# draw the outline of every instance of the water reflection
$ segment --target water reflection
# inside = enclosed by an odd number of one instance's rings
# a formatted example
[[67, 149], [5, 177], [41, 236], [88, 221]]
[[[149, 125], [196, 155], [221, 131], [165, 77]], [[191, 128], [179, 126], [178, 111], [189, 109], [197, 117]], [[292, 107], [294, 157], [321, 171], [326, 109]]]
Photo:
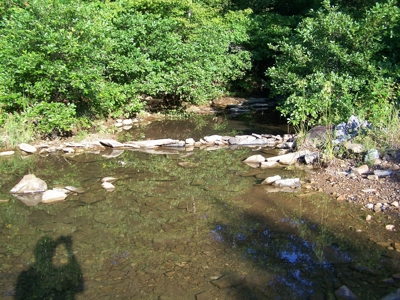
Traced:
[[[38, 300], [57, 299], [74, 300], [76, 294], [82, 292], [84, 289], [83, 275], [78, 262], [73, 252], [71, 236], [62, 236], [55, 240], [45, 235], [37, 244], [34, 251], [35, 258], [35, 262], [28, 270], [24, 271], [18, 276], [16, 288], [16, 294], [15, 299], [22, 300]], [[66, 252], [65, 257], [59, 266], [55, 265], [54, 258], [56, 254], [56, 248], [64, 245]]]

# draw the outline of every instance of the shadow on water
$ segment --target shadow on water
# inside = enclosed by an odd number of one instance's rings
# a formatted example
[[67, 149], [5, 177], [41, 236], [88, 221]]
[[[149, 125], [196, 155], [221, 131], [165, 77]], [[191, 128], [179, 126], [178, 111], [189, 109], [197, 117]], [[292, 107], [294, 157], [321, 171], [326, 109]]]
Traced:
[[[227, 281], [226, 286], [232, 290], [228, 292], [232, 299], [336, 299], [334, 291], [345, 285], [361, 299], [379, 299], [400, 287], [399, 283], [392, 279], [392, 275], [400, 271], [399, 254], [394, 251], [389, 251], [370, 241], [368, 234], [351, 226], [346, 227], [346, 221], [354, 218], [352, 211], [348, 211], [347, 216], [341, 215], [333, 222], [335, 210], [330, 211], [330, 199], [319, 194], [312, 209], [303, 204], [303, 196], [293, 195], [282, 200], [282, 195], [277, 194], [266, 199], [264, 204], [257, 203], [258, 209], [250, 208], [244, 210], [239, 219], [229, 220], [229, 212], [238, 210], [232, 206], [226, 210], [228, 222], [214, 224], [214, 228], [210, 233], [210, 237], [214, 242], [226, 248], [225, 250], [253, 264], [253, 274], [236, 270], [227, 269], [224, 276], [216, 280]], [[251, 198], [257, 198], [257, 191], [241, 197], [242, 201], [251, 203]], [[394, 240], [397, 236], [393, 233], [386, 235]]]
[[[38, 242], [34, 250], [35, 262], [28, 270], [22, 272], [18, 277], [17, 282], [15, 299], [19, 300], [38, 299], [60, 299], [71, 300], [75, 299], [75, 295], [83, 291], [84, 289], [83, 275], [78, 262], [73, 252], [72, 241], [71, 236], [61, 236], [55, 240], [47, 236], [43, 236]], [[65, 248], [67, 258], [62, 259], [58, 264], [54, 260], [57, 248]]]

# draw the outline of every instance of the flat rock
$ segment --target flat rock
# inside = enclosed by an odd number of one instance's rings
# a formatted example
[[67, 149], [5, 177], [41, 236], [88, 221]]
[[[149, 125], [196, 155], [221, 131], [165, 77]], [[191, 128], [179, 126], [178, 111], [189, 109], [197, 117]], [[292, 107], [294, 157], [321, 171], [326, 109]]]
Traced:
[[310, 153], [308, 150], [304, 150], [306, 151], [300, 151], [272, 157], [266, 159], [266, 161], [270, 162], [275, 161], [275, 162], [279, 162], [280, 164], [289, 165], [296, 163], [298, 159], [302, 156], [304, 156]]
[[107, 182], [111, 182], [109, 183], [114, 182], [118, 179], [114, 177], [105, 177], [101, 179], [101, 180], [102, 183]]
[[21, 143], [20, 145], [19, 143], [19, 148], [20, 150], [31, 154], [31, 153], [35, 153], [37, 150], [37, 148], [31, 145], [25, 143]]
[[352, 169], [353, 172], [360, 175], [364, 174], [368, 172], [369, 172], [369, 167], [366, 165], [362, 165], [362, 166], [355, 168]]
[[245, 163], [260, 163], [265, 161], [265, 157], [261, 155], [253, 155], [244, 160]]
[[289, 179], [279, 179], [275, 181], [274, 181], [273, 185], [280, 187], [288, 187], [292, 188], [297, 187], [301, 187], [301, 183], [299, 178], [293, 178]]
[[16, 152], [14, 151], [2, 151], [4, 152], [0, 152], [0, 156], [10, 156], [14, 154]]
[[374, 170], [374, 175], [378, 176], [379, 177], [387, 177], [391, 175], [392, 173], [392, 171], [390, 170]]
[[85, 192], [85, 190], [83, 188], [79, 187], [70, 186], [66, 186], [65, 189], [71, 192], [80, 194]]
[[265, 179], [261, 184], [271, 184], [278, 180], [281, 180], [281, 176], [277, 175], [273, 176], [272, 176]]
[[21, 181], [10, 190], [10, 193], [14, 194], [35, 193], [43, 192], [47, 190], [47, 186], [46, 182], [41, 179], [37, 178], [34, 174], [30, 174], [24, 176]]
[[129, 142], [129, 144], [138, 146], [142, 148], [152, 148], [169, 144], [177, 143], [181, 142], [179, 140], [167, 139], [158, 139], [156, 140], [137, 141], [135, 141]]
[[229, 273], [215, 280], [212, 280], [211, 283], [215, 286], [221, 289], [226, 288], [233, 287], [239, 285], [243, 282], [243, 278], [238, 275], [234, 273]]
[[382, 298], [380, 299], [383, 300], [400, 300], [400, 288], [398, 289], [397, 290], [386, 295]]
[[213, 135], [211, 136], [205, 136], [204, 139], [207, 143], [213, 143], [217, 141], [222, 141], [222, 136], [218, 135]]
[[210, 292], [206, 291], [195, 295], [195, 299], [198, 300], [212, 300], [216, 299], [214, 297]]
[[117, 141], [109, 139], [104, 139], [99, 141], [100, 143], [101, 144], [105, 146], [115, 148], [119, 147], [123, 147], [124, 145], [121, 143]]
[[260, 167], [261, 169], [276, 168], [280, 167], [281, 166], [279, 162], [275, 161], [263, 161], [265, 162], [261, 162]]
[[102, 152], [101, 156], [107, 158], [114, 158], [120, 156], [123, 152], [124, 154], [124, 150], [120, 149], [107, 149], [103, 152]]
[[68, 195], [63, 192], [55, 190], [48, 190], [43, 193], [41, 201], [43, 203], [51, 203], [59, 201], [64, 201], [67, 196]]

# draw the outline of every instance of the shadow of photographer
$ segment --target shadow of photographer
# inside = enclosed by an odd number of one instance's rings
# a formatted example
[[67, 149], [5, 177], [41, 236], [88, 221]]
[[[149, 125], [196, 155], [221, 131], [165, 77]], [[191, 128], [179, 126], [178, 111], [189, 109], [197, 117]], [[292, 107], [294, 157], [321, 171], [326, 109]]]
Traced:
[[[82, 292], [84, 289], [83, 275], [81, 269], [72, 249], [72, 241], [71, 236], [61, 236], [56, 240], [45, 235], [37, 244], [34, 251], [35, 258], [35, 262], [28, 270], [24, 271], [18, 276], [15, 299], [19, 300], [40, 299], [57, 299], [74, 300], [76, 294]], [[53, 260], [55, 256], [57, 247], [64, 245], [68, 256], [67, 262], [60, 265], [55, 265]]]

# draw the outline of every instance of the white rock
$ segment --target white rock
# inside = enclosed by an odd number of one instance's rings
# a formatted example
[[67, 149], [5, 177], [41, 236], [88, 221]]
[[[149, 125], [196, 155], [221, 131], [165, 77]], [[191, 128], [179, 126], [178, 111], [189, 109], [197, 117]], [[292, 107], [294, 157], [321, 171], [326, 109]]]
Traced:
[[368, 222], [372, 220], [372, 216], [371, 215], [367, 215], [366, 220]]
[[124, 126], [129, 125], [130, 125], [134, 122], [130, 119], [126, 119], [122, 121], [122, 123]]
[[214, 135], [210, 136], [205, 136], [204, 139], [207, 143], [212, 143], [217, 141], [221, 141], [222, 140], [222, 136], [218, 135]]
[[273, 168], [277, 168], [281, 166], [278, 162], [274, 161], [269, 162], [267, 161], [263, 162], [262, 161], [260, 165], [261, 169]]
[[10, 190], [10, 193], [14, 194], [33, 193], [43, 192], [47, 190], [47, 186], [46, 182], [41, 179], [37, 178], [34, 174], [28, 174], [30, 175], [25, 175], [21, 181]]
[[195, 144], [195, 140], [193, 138], [189, 138], [185, 140], [185, 143], [188, 145], [194, 145]]
[[55, 190], [48, 190], [43, 193], [41, 202], [44, 203], [50, 203], [65, 200], [65, 198], [68, 196], [64, 192]]
[[100, 144], [101, 144], [105, 146], [114, 148], [117, 147], [122, 147], [123, 145], [123, 144], [117, 141], [109, 139], [99, 140]]
[[265, 157], [261, 155], [255, 155], [251, 156], [244, 160], [245, 163], [260, 163], [265, 161]]
[[33, 146], [25, 143], [21, 143], [20, 145], [19, 143], [19, 149], [27, 153], [35, 153], [37, 151], [36, 147]]
[[5, 152], [0, 152], [0, 156], [10, 156], [14, 154], [16, 152], [14, 151], [3, 151]]
[[284, 179], [276, 180], [273, 184], [273, 185], [281, 187], [300, 187], [301, 185], [300, 179], [298, 178], [293, 178], [289, 179]]
[[121, 127], [124, 125], [121, 123], [115, 123], [114, 126], [117, 127]]
[[392, 231], [395, 231], [395, 225], [393, 225], [389, 224], [391, 225], [386, 225], [385, 229], [386, 227], [386, 230]]
[[145, 148], [152, 148], [169, 144], [178, 143], [179, 143], [179, 140], [167, 139], [159, 139], [155, 140], [137, 141], [128, 142], [128, 144], [129, 144]]
[[281, 180], [281, 176], [277, 175], [273, 176], [272, 176], [265, 179], [261, 184], [271, 184], [277, 181], [277, 180]]
[[114, 182], [118, 179], [114, 177], [105, 177], [101, 179], [101, 181], [102, 183], [107, 182]]
[[399, 207], [399, 202], [397, 201], [393, 201], [391, 204], [392, 206]]
[[112, 183], [108, 182], [103, 182], [101, 186], [108, 191], [111, 191], [115, 189], [115, 187]]

